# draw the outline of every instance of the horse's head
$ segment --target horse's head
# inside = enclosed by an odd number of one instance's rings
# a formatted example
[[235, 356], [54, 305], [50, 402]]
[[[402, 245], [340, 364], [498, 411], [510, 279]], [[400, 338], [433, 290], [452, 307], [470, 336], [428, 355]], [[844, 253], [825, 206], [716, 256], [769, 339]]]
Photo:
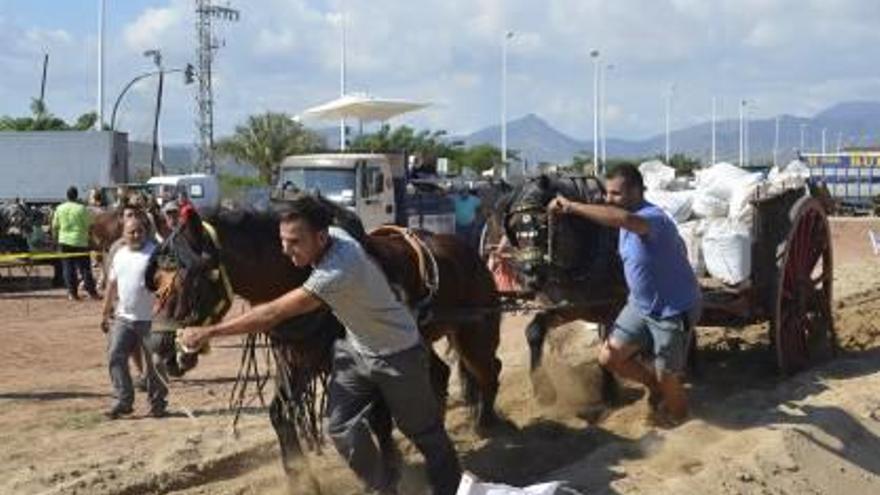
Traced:
[[184, 325], [195, 325], [211, 323], [223, 318], [231, 303], [231, 295], [221, 267], [220, 252], [210, 226], [204, 222], [192, 208], [186, 214], [179, 227], [172, 231], [156, 250], [151, 260], [148, 278], [157, 297], [156, 314], [158, 318]]
[[[560, 250], [566, 251], [571, 243], [577, 240], [567, 238], [574, 234], [583, 234], [585, 220], [563, 217], [553, 217], [547, 213], [547, 207], [551, 200], [560, 195], [569, 199], [589, 203], [601, 203], [604, 199], [604, 190], [600, 182], [594, 177], [541, 175], [528, 179], [513, 192], [504, 209], [504, 230], [514, 250], [514, 264], [521, 284], [529, 290], [540, 290], [547, 281], [552, 268], [565, 268], [568, 262], [558, 256]], [[559, 231], [568, 231], [566, 236], [559, 235]]]

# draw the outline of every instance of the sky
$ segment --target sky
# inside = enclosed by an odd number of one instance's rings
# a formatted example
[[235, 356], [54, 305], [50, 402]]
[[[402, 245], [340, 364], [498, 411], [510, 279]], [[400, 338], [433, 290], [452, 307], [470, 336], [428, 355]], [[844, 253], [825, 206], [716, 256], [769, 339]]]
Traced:
[[[880, 0], [230, 0], [221, 3], [240, 10], [240, 21], [214, 23], [219, 46], [214, 63], [215, 136], [227, 135], [250, 115], [272, 110], [294, 114], [339, 96], [340, 18], [346, 19], [347, 90], [376, 96], [432, 102], [429, 108], [391, 122], [463, 134], [500, 123], [502, 39], [511, 30], [507, 53], [508, 118], [513, 119], [533, 112], [572, 137], [586, 140], [592, 137], [594, 49], [606, 70], [607, 136], [636, 139], [664, 132], [666, 98], [671, 94], [671, 126], [679, 128], [710, 119], [712, 98], [716, 99], [719, 118], [737, 118], [739, 100], [748, 99], [752, 118], [783, 114], [810, 116], [839, 101], [880, 100], [880, 74], [874, 57], [880, 42]], [[97, 108], [97, 0], [0, 0], [0, 115], [27, 115], [30, 99], [39, 95], [43, 53], [50, 55], [45, 103], [53, 113], [67, 119]], [[161, 49], [166, 67], [177, 68], [196, 61], [195, 0], [106, 0], [105, 116], [127, 81], [153, 67], [144, 50]], [[195, 143], [195, 85], [185, 86], [181, 74], [167, 76], [161, 125], [165, 143]], [[117, 126], [138, 140], [150, 136], [157, 81], [148, 78], [126, 95], [120, 106]], [[308, 122], [320, 128], [333, 123]]]

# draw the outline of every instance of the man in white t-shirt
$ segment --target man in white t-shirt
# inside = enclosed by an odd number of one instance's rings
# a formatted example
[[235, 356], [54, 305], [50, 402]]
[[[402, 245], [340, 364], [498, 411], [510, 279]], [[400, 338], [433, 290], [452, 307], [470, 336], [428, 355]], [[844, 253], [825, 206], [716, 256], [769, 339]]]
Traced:
[[[125, 220], [122, 239], [124, 243], [115, 253], [110, 263], [108, 287], [105, 294], [102, 329], [110, 332], [110, 343], [108, 351], [109, 371], [117, 402], [106, 414], [111, 419], [117, 419], [133, 412], [134, 391], [127, 361], [131, 352], [143, 347], [150, 334], [154, 296], [145, 286], [145, 276], [149, 260], [155, 245], [147, 237], [147, 229], [142, 220], [136, 216]], [[148, 357], [144, 361], [146, 372], [147, 391], [151, 407], [150, 415], [154, 417], [164, 417], [166, 409], [167, 387], [158, 374], [152, 359]], [[113, 311], [114, 301], [118, 297], [118, 301]]]

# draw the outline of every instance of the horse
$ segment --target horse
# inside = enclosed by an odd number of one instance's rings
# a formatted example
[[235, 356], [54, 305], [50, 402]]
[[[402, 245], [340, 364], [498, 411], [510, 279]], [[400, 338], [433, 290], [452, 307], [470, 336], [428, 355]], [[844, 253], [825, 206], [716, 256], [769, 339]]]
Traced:
[[[595, 177], [574, 175], [545, 175], [527, 178], [497, 204], [495, 219], [487, 224], [497, 230], [486, 237], [505, 237], [509, 243], [511, 264], [520, 288], [525, 295], [538, 301], [546, 308], [537, 312], [524, 330], [529, 348], [533, 389], [539, 400], [553, 401], [555, 394], [548, 381], [540, 379], [544, 343], [548, 332], [553, 328], [575, 320], [581, 320], [599, 323], [600, 336], [604, 339], [608, 329], [625, 301], [627, 291], [623, 277], [621, 261], [617, 252], [617, 229], [605, 227], [577, 216], [552, 216], [547, 213], [547, 204], [558, 195], [578, 202], [598, 204], [604, 202], [604, 187]], [[612, 400], [617, 389], [610, 373], [603, 369], [602, 397]]]
[[[455, 236], [418, 233], [397, 228], [382, 228], [368, 235], [357, 217], [347, 210], [323, 199], [325, 206], [333, 211], [337, 223], [357, 239], [379, 264], [398, 293], [418, 314], [419, 329], [426, 343], [445, 337], [459, 356], [458, 370], [462, 378], [464, 399], [479, 431], [484, 433], [499, 422], [494, 406], [502, 362], [495, 356], [500, 339], [500, 315], [494, 281], [476, 252]], [[228, 307], [218, 310], [233, 293], [252, 304], [270, 301], [304, 284], [311, 270], [297, 267], [282, 253], [277, 212], [232, 211], [224, 210], [203, 221], [196, 214], [189, 218], [158, 249], [151, 270], [159, 301], [159, 314], [183, 326], [220, 320]], [[302, 454], [301, 438], [311, 448], [322, 445], [319, 416], [324, 405], [315, 384], [327, 384], [333, 341], [343, 335], [345, 329], [328, 310], [321, 310], [289, 320], [267, 332], [276, 366], [276, 390], [268, 411], [280, 443], [283, 467], [290, 473], [294, 460]], [[430, 348], [432, 383], [441, 405], [446, 402], [449, 374], [448, 366]], [[391, 419], [383, 407], [376, 407], [372, 425], [384, 453], [391, 449]]]

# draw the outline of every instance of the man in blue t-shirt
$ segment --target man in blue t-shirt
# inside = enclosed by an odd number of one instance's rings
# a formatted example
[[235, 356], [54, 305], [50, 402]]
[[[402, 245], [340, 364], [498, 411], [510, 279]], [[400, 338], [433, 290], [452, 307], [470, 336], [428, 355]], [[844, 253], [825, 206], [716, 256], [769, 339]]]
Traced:
[[[693, 327], [699, 317], [701, 294], [693, 271], [688, 262], [685, 246], [672, 219], [658, 207], [644, 200], [644, 185], [642, 176], [633, 164], [623, 164], [613, 169], [607, 176], [606, 187], [607, 206], [576, 203], [561, 197], [554, 199], [547, 208], [554, 214], [574, 214], [603, 225], [619, 228], [619, 251], [629, 292], [628, 300], [614, 324], [613, 330], [601, 349], [599, 360], [602, 365], [623, 377], [640, 382], [648, 388], [650, 405], [661, 421], [679, 422], [687, 416], [687, 399], [681, 379], [685, 366]], [[638, 357], [645, 352], [653, 354], [653, 363], [646, 363]]]

